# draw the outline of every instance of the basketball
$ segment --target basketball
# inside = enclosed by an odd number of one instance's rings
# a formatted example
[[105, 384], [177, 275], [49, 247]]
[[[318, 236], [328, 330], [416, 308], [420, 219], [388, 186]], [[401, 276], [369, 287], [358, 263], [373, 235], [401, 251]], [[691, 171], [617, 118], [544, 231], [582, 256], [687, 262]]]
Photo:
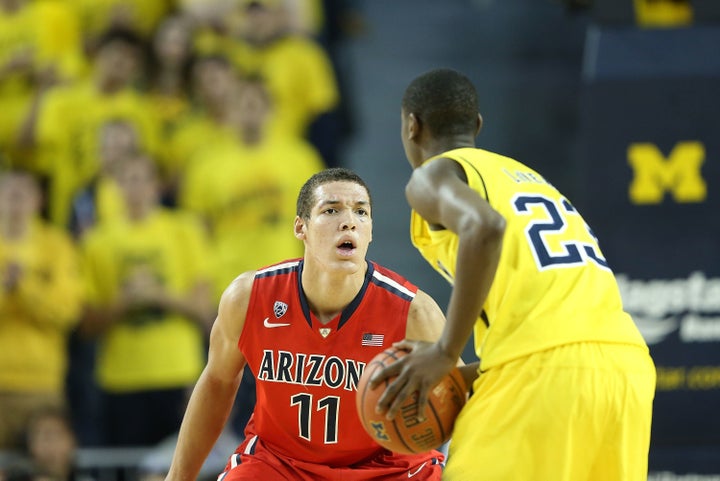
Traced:
[[408, 397], [393, 420], [387, 420], [384, 414], [376, 414], [375, 409], [377, 401], [394, 378], [389, 378], [374, 389], [369, 389], [369, 381], [374, 372], [387, 366], [406, 355], [406, 351], [390, 348], [374, 357], [366, 366], [358, 382], [356, 404], [359, 416], [363, 426], [370, 436], [380, 445], [391, 451], [408, 454], [425, 452], [439, 447], [450, 439], [456, 418], [466, 401], [466, 387], [459, 370], [455, 368], [429, 392], [425, 413], [425, 420], [421, 422], [417, 420], [418, 408], [415, 395]]

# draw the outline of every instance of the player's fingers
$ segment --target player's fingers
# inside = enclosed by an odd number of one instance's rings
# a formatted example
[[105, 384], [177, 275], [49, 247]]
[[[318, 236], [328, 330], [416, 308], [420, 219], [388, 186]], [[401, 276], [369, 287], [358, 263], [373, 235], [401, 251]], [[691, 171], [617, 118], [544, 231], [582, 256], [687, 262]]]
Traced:
[[426, 407], [428, 403], [429, 387], [426, 383], [422, 383], [417, 391], [417, 410], [418, 408], [417, 417], [417, 421], [421, 422], [425, 420]]
[[399, 376], [389, 384], [378, 400], [376, 407], [376, 413], [381, 414], [387, 411], [392, 404], [397, 401], [396, 397], [403, 389], [406, 383], [406, 377], [402, 376]]
[[404, 363], [402, 358], [395, 362], [394, 362], [388, 366], [383, 367], [375, 370], [370, 378], [369, 383], [369, 388], [372, 390], [385, 380], [398, 375], [402, 369]]
[[[393, 400], [388, 409], [386, 413], [386, 419], [391, 420], [395, 418], [398, 413], [408, 397], [412, 397], [416, 395], [416, 389], [411, 387], [410, 383], [405, 383], [399, 391]], [[410, 415], [414, 415], [416, 413], [409, 413]]]

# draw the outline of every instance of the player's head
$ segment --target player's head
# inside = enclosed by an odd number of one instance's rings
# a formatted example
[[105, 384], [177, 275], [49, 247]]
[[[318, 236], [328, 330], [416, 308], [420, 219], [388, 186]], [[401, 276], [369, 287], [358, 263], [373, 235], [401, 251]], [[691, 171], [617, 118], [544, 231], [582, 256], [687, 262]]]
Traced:
[[356, 173], [344, 168], [331, 168], [314, 175], [302, 187], [299, 194], [294, 229], [295, 237], [304, 242], [306, 266], [320, 266], [321, 270], [341, 271], [353, 275], [362, 272], [366, 269], [366, 256], [372, 237], [371, 199], [368, 187]]
[[475, 137], [479, 131], [481, 120], [478, 111], [478, 97], [474, 84], [463, 74], [452, 69], [442, 68], [432, 70], [417, 77], [407, 87], [402, 100], [402, 138], [408, 160], [415, 166], [426, 159], [416, 161], [426, 143], [430, 141], [440, 142], [460, 138]]
[[348, 169], [339, 167], [326, 169], [315, 174], [307, 180], [300, 190], [297, 200], [296, 211], [296, 215], [301, 218], [306, 220], [310, 218], [312, 209], [316, 202], [316, 191], [319, 186], [332, 182], [349, 182], [357, 184], [365, 190], [369, 201], [368, 210], [372, 207], [372, 200], [369, 188], [362, 178], [354, 172]]

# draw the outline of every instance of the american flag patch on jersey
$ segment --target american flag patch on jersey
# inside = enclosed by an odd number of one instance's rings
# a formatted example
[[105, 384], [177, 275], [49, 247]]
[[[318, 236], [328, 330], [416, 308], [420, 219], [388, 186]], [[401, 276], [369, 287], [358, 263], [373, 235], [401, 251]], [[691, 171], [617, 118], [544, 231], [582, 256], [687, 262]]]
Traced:
[[366, 346], [382, 346], [384, 339], [384, 334], [379, 334], [365, 333], [362, 337], [361, 345]]

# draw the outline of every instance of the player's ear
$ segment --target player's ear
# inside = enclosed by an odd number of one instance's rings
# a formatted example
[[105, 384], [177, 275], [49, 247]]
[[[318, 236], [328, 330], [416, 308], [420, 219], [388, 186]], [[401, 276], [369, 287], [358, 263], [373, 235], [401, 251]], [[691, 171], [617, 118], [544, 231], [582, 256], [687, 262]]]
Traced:
[[410, 113], [407, 119], [408, 125], [407, 132], [408, 140], [415, 140], [419, 138], [420, 132], [422, 127], [422, 123], [420, 119], [414, 113]]
[[475, 135], [477, 136], [479, 133], [482, 127], [483, 121], [482, 117], [480, 113], [478, 113], [477, 117], [476, 126], [476, 130]]
[[296, 216], [294, 224], [294, 234], [297, 239], [301, 240], [305, 240], [306, 237], [305, 232], [305, 221], [300, 216]]

